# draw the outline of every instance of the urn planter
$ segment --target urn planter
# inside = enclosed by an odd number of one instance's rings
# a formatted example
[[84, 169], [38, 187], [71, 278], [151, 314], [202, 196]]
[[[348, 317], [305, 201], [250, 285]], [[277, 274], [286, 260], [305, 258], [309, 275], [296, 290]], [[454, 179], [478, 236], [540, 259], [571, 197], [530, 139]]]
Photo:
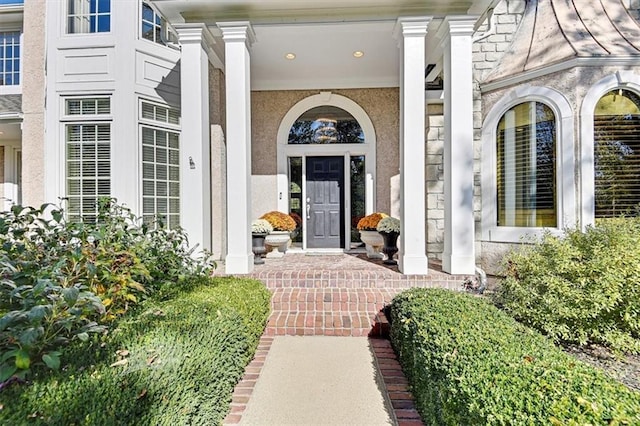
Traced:
[[389, 265], [396, 265], [397, 261], [393, 259], [394, 255], [398, 252], [397, 241], [399, 234], [398, 232], [378, 232], [383, 237], [384, 245], [382, 250], [386, 257], [386, 259], [382, 262]]
[[265, 262], [263, 258], [267, 251], [265, 245], [265, 237], [268, 235], [265, 233], [252, 233], [252, 251], [254, 255], [254, 264], [264, 264]]
[[280, 257], [284, 256], [290, 240], [290, 233], [287, 231], [273, 231], [265, 237], [265, 243], [267, 247], [267, 257]]
[[366, 247], [367, 257], [374, 259], [381, 259], [384, 257], [380, 252], [384, 244], [384, 241], [382, 235], [376, 231], [364, 230], [360, 230], [360, 236], [361, 240], [365, 243]]

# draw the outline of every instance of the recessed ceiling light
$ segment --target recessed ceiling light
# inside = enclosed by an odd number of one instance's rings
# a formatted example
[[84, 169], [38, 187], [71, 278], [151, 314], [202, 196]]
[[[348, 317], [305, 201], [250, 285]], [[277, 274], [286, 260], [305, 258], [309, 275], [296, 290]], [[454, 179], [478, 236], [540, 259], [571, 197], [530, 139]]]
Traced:
[[354, 50], [353, 55], [356, 58], [360, 58], [364, 56], [364, 52], [360, 51], [355, 51]]
[[284, 57], [289, 60], [292, 60], [296, 58], [296, 55], [293, 53], [286, 53]]

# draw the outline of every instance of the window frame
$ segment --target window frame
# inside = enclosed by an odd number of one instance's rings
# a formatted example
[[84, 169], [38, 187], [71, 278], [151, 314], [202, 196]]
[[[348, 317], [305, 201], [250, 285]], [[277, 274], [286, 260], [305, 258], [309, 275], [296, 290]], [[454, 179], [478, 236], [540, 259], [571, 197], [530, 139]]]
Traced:
[[[144, 217], [144, 175], [143, 136], [144, 128], [150, 129], [155, 132], [160, 131], [177, 135], [178, 139], [178, 191], [178, 226], [182, 226], [182, 219], [183, 215], [182, 206], [182, 197], [183, 193], [182, 182], [182, 171], [183, 165], [181, 159], [182, 142], [181, 127], [181, 114], [180, 109], [172, 105], [164, 104], [144, 98], [139, 98], [138, 103], [138, 133], [139, 171], [138, 175], [139, 189], [139, 207], [140, 217]], [[156, 120], [143, 117], [143, 104], [149, 104], [155, 107], [164, 108], [170, 111], [177, 112], [178, 120], [178, 124], [167, 121]], [[173, 229], [168, 221], [164, 225], [169, 229]], [[158, 216], [157, 208], [153, 215]], [[154, 171], [154, 182], [157, 178]], [[168, 194], [165, 198], [169, 200], [170, 196]], [[154, 199], [158, 196], [154, 194]]]
[[[514, 88], [505, 95], [491, 108], [483, 124], [482, 143], [482, 240], [490, 242], [520, 242], [526, 238], [541, 236], [544, 232], [561, 233], [563, 229], [575, 226], [575, 166], [573, 113], [570, 104], [562, 94], [550, 88], [534, 86]], [[556, 214], [557, 222], [555, 227], [514, 227], [497, 225], [498, 202], [497, 191], [497, 132], [498, 124], [507, 111], [520, 104], [530, 102], [541, 102], [553, 111], [556, 121]]]
[[[2, 79], [3, 83], [0, 85], [4, 90], [0, 93], [8, 95], [12, 88], [21, 88], [23, 75], [22, 69], [23, 67], [23, 31], [20, 29], [7, 29], [0, 31], [0, 34], [17, 34], [17, 44], [12, 44], [12, 49], [15, 49], [16, 45], [19, 49], [19, 56], [14, 55], [11, 57], [12, 67], [11, 75], [15, 77], [16, 73], [18, 77], [18, 83], [4, 84], [4, 78]], [[13, 69], [13, 65], [17, 59], [17, 61], [19, 68], [17, 72]], [[6, 75], [7, 73], [4, 66], [2, 72], [0, 72], [0, 76]], [[2, 62], [6, 63], [7, 58], [3, 55]], [[0, 48], [4, 48], [4, 45], [0, 45]]]
[[[96, 12], [90, 12], [90, 2], [94, 0], [65, 0], [66, 4], [64, 9], [65, 13], [64, 18], [64, 33], [71, 36], [78, 35], [99, 34], [108, 34], [112, 32], [113, 9], [114, 1], [109, 0], [109, 13], [102, 13], [98, 11], [98, 5], [100, 0], [95, 0], [96, 3]], [[88, 31], [73, 31], [70, 27], [70, 20], [75, 17], [79, 17], [85, 19], [89, 19], [89, 25], [90, 27]], [[89, 8], [89, 12], [77, 13], [71, 13], [71, 2], [74, 1], [88, 2]], [[98, 22], [99, 18], [105, 16], [109, 16], [109, 29], [106, 31], [99, 31], [99, 26]], [[91, 17], [95, 17], [96, 21], [95, 28], [95, 32], [90, 24]]]
[[[68, 148], [69, 145], [67, 129], [69, 125], [79, 124], [82, 125], [98, 125], [109, 124], [109, 195], [95, 194], [96, 202], [101, 197], [113, 197], [113, 143], [114, 131], [113, 124], [114, 118], [113, 111], [114, 107], [113, 102], [113, 97], [109, 95], [99, 94], [93, 95], [85, 95], [61, 96], [61, 108], [60, 129], [62, 137], [63, 147], [63, 185], [62, 189], [67, 203], [64, 207], [66, 217], [78, 216], [83, 218], [82, 209], [76, 213], [71, 211], [69, 204], [70, 197], [69, 190], [69, 181], [70, 183]], [[97, 101], [101, 99], [109, 99], [109, 113], [81, 114], [67, 114], [67, 102], [71, 100], [92, 100]], [[94, 178], [98, 181], [98, 175]], [[78, 198], [84, 198], [80, 194]], [[82, 177], [78, 180], [82, 182]], [[94, 161], [98, 162], [97, 157]], [[82, 168], [82, 160], [80, 164]]]
[[581, 176], [581, 196], [580, 223], [583, 230], [595, 224], [595, 155], [594, 116], [597, 103], [606, 93], [619, 88], [633, 91], [640, 95], [640, 76], [632, 71], [622, 70], [604, 77], [591, 86], [584, 98], [580, 112], [581, 154], [580, 170]]

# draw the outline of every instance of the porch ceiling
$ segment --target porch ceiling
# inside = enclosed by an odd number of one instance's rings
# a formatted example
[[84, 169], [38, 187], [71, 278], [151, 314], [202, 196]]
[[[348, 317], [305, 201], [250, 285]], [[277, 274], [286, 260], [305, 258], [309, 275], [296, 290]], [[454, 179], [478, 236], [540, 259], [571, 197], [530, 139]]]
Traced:
[[[338, 0], [319, 1], [299, 0], [241, 0], [229, 1], [179, 0], [155, 0], [154, 3], [171, 23], [192, 22], [203, 22], [209, 25], [217, 41], [216, 51], [223, 61], [224, 45], [215, 22], [239, 20], [250, 20], [256, 34], [256, 40], [251, 51], [251, 68], [252, 90], [332, 89], [349, 88], [397, 87], [399, 83], [399, 50], [393, 32], [397, 17], [430, 16], [435, 18], [430, 25], [426, 51], [428, 63], [439, 61], [441, 55], [435, 35], [443, 17], [450, 14], [460, 15], [469, 14], [482, 15], [495, 0]], [[356, 50], [365, 53], [360, 59], [353, 56]], [[295, 59], [289, 60], [284, 57], [288, 53], [296, 54]]]

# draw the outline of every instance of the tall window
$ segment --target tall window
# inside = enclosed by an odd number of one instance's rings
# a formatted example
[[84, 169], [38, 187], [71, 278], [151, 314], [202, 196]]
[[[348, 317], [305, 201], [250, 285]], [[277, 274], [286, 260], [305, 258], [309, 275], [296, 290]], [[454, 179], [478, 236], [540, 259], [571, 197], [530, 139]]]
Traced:
[[109, 32], [111, 19], [111, 0], [68, 0], [67, 33], [71, 34], [80, 33], [86, 33]]
[[556, 121], [553, 111], [547, 106], [538, 102], [528, 102], [517, 105], [506, 112], [499, 122], [497, 132], [497, 170], [498, 226], [519, 227], [557, 227], [556, 186]]
[[176, 127], [171, 128], [171, 124], [179, 124], [179, 116], [176, 110], [146, 102], [141, 102], [142, 170], [143, 214], [144, 223], [153, 224], [158, 221], [172, 230], [180, 226], [180, 200], [179, 133]]
[[615, 89], [601, 98], [596, 106], [594, 117], [594, 149], [595, 211], [595, 218], [613, 217], [621, 215], [640, 215], [640, 95], [624, 89]]
[[95, 222], [98, 212], [98, 198], [103, 197], [109, 197], [111, 193], [111, 178], [110, 174], [111, 162], [110, 154], [111, 140], [111, 133], [110, 98], [75, 98], [65, 100], [65, 117], [67, 121], [64, 125], [66, 145], [67, 197], [68, 201], [67, 208], [69, 220]]
[[0, 32], [0, 85], [20, 85], [20, 32]]
[[356, 119], [348, 112], [340, 108], [333, 106], [321, 106], [310, 109], [300, 116], [292, 126], [290, 130], [288, 144], [327, 144], [364, 143], [364, 134], [360, 125]]

